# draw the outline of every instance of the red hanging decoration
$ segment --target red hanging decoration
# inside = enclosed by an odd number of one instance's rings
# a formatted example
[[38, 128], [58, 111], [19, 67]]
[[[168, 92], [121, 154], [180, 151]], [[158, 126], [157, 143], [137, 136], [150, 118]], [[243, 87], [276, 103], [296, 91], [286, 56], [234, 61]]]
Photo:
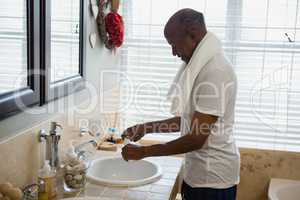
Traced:
[[107, 7], [107, 5], [104, 0], [100, 0], [99, 3], [99, 10], [97, 18], [98, 29], [99, 31], [99, 35], [101, 39], [107, 48], [111, 50], [116, 49], [116, 48], [121, 46], [124, 40], [124, 23], [122, 17], [122, 16], [117, 13], [119, 5], [119, 1], [117, 0], [109, 0], [108, 3], [111, 3], [111, 12], [110, 12], [106, 15], [105, 16], [104, 10], [105, 4]]
[[122, 17], [118, 13], [110, 12], [105, 16], [105, 20], [106, 30], [108, 34], [108, 40], [109, 46], [119, 47], [122, 45], [124, 38], [124, 25]]

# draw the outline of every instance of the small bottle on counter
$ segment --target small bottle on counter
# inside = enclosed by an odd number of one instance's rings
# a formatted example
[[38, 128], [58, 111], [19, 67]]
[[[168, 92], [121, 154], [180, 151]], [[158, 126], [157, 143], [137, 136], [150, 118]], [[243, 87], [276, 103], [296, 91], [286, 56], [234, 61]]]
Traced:
[[109, 138], [106, 140], [109, 142], [111, 142], [115, 144], [122, 144], [123, 142], [123, 140], [121, 136], [117, 130], [116, 128], [109, 128], [108, 131]]
[[55, 169], [51, 169], [51, 167], [49, 163], [49, 160], [45, 160], [43, 168], [39, 170], [38, 178], [39, 186], [38, 196], [38, 200], [52, 200], [56, 199], [57, 194], [56, 181], [56, 171]]

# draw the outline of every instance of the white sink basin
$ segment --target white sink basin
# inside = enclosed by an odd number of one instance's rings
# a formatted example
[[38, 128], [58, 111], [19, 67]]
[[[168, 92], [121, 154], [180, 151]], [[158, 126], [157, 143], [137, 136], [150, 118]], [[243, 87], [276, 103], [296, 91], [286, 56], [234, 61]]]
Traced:
[[151, 183], [156, 181], [161, 178], [162, 172], [160, 166], [155, 163], [148, 160], [131, 161], [127, 162], [122, 159], [124, 158], [118, 157], [105, 157], [107, 158], [102, 158], [94, 160], [91, 167], [89, 169], [87, 174], [87, 178], [94, 183], [99, 184], [110, 186], [125, 187], [130, 187], [139, 186]]
[[270, 182], [268, 194], [269, 200], [295, 200], [300, 198], [300, 181], [291, 180], [283, 179], [271, 179], [271, 182]]

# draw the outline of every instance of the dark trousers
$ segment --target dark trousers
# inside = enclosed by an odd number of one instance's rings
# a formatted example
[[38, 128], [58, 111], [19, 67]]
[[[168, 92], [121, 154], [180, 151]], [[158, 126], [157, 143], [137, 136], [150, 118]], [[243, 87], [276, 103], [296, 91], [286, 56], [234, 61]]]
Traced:
[[236, 200], [236, 194], [237, 186], [235, 186], [228, 188], [224, 189], [204, 188], [193, 188], [187, 184], [183, 181], [181, 190], [182, 200]]

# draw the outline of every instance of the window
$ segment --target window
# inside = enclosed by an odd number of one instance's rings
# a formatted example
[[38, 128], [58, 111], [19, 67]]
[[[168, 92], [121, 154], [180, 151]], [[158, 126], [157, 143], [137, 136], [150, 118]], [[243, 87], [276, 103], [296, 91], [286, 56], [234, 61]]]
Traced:
[[[299, 131], [300, 114], [298, 96], [299, 98], [299, 86], [297, 78], [299, 69], [299, 62], [297, 65], [297, 60], [300, 48], [297, 38], [297, 32], [299, 28], [299, 0], [270, 1], [268, 0], [260, 1], [242, 1], [239, 6], [242, 11], [239, 15], [241, 19], [240, 21], [238, 38], [230, 47], [231, 54], [239, 80], [239, 89], [236, 113], [236, 136], [240, 145], [244, 146], [273, 149], [299, 151], [300, 137]], [[253, 17], [253, 10], [255, 10], [255, 14]]]
[[75, 1], [71, 0], [61, 1], [56, 0], [48, 1], [20, 0], [0, 0], [0, 86], [0, 119], [22, 110], [26, 107], [39, 104], [41, 105], [51, 100], [73, 92], [82, 88], [76, 86], [83, 81], [83, 71], [85, 44], [83, 38], [83, 27], [84, 7], [86, 7], [83, 0], [79, 0]]
[[239, 86], [236, 107], [235, 135], [239, 146], [296, 151], [300, 151], [300, 103], [299, 99], [300, 86], [299, 81], [300, 61], [299, 30], [300, 26], [299, 9], [299, 0], [229, 0], [225, 1], [211, 0], [194, 1], [190, 0], [168, 0], [164, 1], [152, 0], [143, 0], [137, 1], [129, 0], [124, 3], [124, 15], [126, 26], [126, 43], [122, 51], [122, 68], [125, 74], [122, 83], [122, 106], [126, 108], [123, 117], [127, 126], [137, 123], [169, 117], [169, 104], [166, 100], [166, 95], [170, 84], [181, 62], [171, 55], [171, 50], [163, 36], [164, 25], [170, 16], [179, 9], [189, 7], [204, 13], [209, 30], [217, 34], [221, 40], [226, 54], [233, 64], [238, 78]]
[[83, 11], [83, 0], [68, 0], [62, 1], [56, 0], [46, 1], [46, 14], [45, 38], [45, 60], [44, 60], [48, 75], [45, 79], [45, 84], [47, 89], [45, 92], [45, 98], [43, 101], [49, 101], [81, 89], [83, 78], [83, 65], [84, 61], [83, 54], [85, 50], [83, 39], [83, 23], [82, 19]]
[[35, 18], [37, 13], [35, 4], [30, 0], [26, 1], [22, 0], [0, 0], [1, 7], [0, 8], [0, 88], [0, 118], [11, 114], [27, 106], [38, 103], [39, 97], [39, 80], [34, 75], [35, 71], [38, 70], [38, 62], [36, 62], [38, 57], [38, 50], [34, 48], [34, 38], [40, 36], [33, 32], [34, 27], [36, 22]]
[[80, 16], [80, 1], [68, 0], [61, 1], [59, 0], [51, 0], [51, 84], [74, 76], [80, 75], [79, 66], [79, 50]]
[[[10, 92], [22, 88], [27, 87], [27, 79], [26, 81], [27, 73], [27, 48], [28, 44], [27, 29], [27, 6], [26, 1], [21, 0], [5, 1], [1, 0], [0, 15], [0, 47], [1, 51], [0, 58], [0, 78], [1, 82], [0, 89], [0, 94]], [[25, 80], [21, 81], [16, 82], [16, 80]], [[16, 12], [12, 12], [13, 9]]]

